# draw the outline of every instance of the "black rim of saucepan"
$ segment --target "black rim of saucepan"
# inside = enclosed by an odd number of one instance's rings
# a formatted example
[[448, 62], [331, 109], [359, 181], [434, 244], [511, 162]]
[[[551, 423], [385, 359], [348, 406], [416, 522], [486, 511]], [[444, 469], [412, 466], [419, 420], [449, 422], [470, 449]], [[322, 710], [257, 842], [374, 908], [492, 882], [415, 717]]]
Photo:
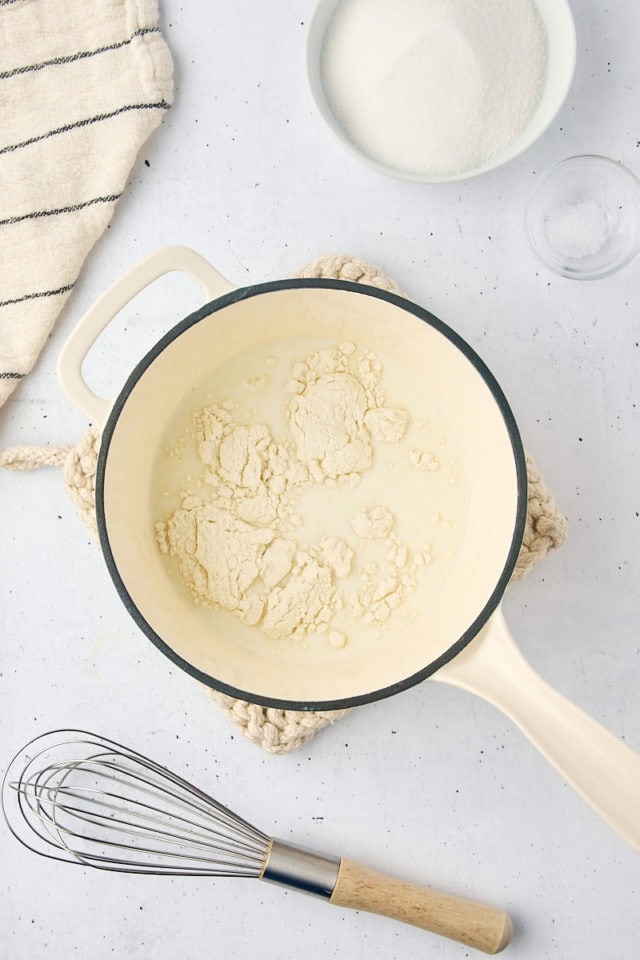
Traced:
[[[473, 349], [454, 331], [426, 310], [398, 295], [362, 284], [330, 279], [294, 279], [271, 282], [235, 289], [200, 308], [180, 322], [161, 338], [132, 371], [114, 404], [103, 430], [96, 475], [96, 503], [99, 538], [109, 572], [121, 599], [133, 619], [150, 640], [174, 663], [201, 682], [232, 697], [279, 709], [332, 711], [376, 701], [394, 695], [415, 685], [434, 673], [464, 648], [478, 633], [498, 606], [514, 569], [524, 533], [527, 510], [527, 482], [525, 456], [516, 422], [505, 396], [493, 375]], [[483, 379], [498, 405], [510, 438], [515, 462], [517, 482], [517, 505], [512, 541], [501, 575], [481, 612], [458, 640], [440, 656], [415, 673], [386, 687], [365, 694], [329, 701], [300, 701], [272, 698], [233, 687], [199, 670], [181, 657], [156, 633], [137, 607], [119, 573], [110, 545], [104, 509], [104, 479], [110, 444], [121, 413], [133, 388], [149, 366], [162, 351], [185, 331], [201, 320], [233, 303], [271, 292], [293, 288], [313, 288], [341, 290], [384, 300], [414, 315], [440, 332], [471, 362]]]

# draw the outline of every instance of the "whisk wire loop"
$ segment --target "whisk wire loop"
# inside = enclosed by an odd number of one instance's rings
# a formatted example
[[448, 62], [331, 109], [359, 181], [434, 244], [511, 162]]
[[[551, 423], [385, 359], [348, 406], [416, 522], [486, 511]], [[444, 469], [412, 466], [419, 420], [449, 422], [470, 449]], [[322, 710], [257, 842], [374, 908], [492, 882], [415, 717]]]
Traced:
[[195, 786], [151, 760], [112, 741], [78, 731], [57, 731], [29, 743], [13, 760], [3, 782], [2, 807], [10, 830], [26, 847], [53, 858], [121, 872], [180, 875], [261, 877], [271, 845], [270, 837]]

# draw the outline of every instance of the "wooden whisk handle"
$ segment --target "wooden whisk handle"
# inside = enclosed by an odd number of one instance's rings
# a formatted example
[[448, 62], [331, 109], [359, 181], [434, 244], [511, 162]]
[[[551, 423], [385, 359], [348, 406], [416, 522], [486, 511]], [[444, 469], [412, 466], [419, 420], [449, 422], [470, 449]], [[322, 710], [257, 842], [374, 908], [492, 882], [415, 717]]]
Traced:
[[499, 953], [509, 942], [512, 934], [512, 925], [508, 914], [501, 909], [477, 903], [401, 881], [343, 858], [341, 862], [336, 883], [330, 899], [331, 904], [379, 914], [416, 926], [491, 954]]

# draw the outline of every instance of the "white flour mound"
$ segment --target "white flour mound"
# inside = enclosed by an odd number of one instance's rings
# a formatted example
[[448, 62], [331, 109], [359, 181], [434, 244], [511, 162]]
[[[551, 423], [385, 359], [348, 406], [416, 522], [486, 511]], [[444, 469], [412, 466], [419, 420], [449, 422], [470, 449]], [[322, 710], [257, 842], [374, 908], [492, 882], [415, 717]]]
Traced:
[[533, 0], [342, 0], [333, 16], [324, 43], [321, 66], [324, 88], [330, 107], [350, 139], [368, 156], [394, 169], [430, 176], [453, 174], [472, 170], [510, 147], [526, 128], [540, 100], [547, 72], [547, 33]]
[[[340, 537], [324, 537], [316, 544], [302, 544], [291, 534], [303, 522], [294, 509], [303, 491], [319, 484], [354, 486], [372, 465], [376, 442], [397, 443], [405, 436], [409, 422], [408, 410], [386, 405], [381, 365], [373, 353], [358, 352], [353, 344], [347, 343], [315, 352], [294, 366], [282, 399], [292, 439], [277, 439], [265, 423], [239, 423], [233, 416], [234, 403], [211, 404], [194, 414], [195, 435], [201, 470], [196, 493], [191, 489], [181, 493], [181, 507], [156, 524], [156, 540], [162, 552], [177, 559], [178, 568], [193, 597], [204, 605], [227, 610], [273, 639], [301, 639], [314, 632], [327, 634], [328, 644], [339, 649], [348, 641], [343, 632], [330, 628], [333, 616], [344, 607], [342, 581], [351, 574], [355, 549]], [[407, 550], [392, 533], [396, 520], [386, 506], [372, 504], [353, 517], [352, 526], [359, 538], [384, 540], [389, 569], [378, 582], [365, 573], [362, 589], [350, 598], [349, 610], [369, 623], [381, 623], [415, 586], [416, 557], [409, 565]]]

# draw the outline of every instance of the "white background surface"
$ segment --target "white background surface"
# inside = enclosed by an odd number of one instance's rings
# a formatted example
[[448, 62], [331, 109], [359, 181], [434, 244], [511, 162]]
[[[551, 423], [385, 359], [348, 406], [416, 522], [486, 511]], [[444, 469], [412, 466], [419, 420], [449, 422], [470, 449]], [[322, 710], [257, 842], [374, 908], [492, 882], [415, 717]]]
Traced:
[[[302, 50], [311, 2], [239, 0], [167, 2], [162, 23], [176, 62], [176, 104], [140, 159], [110, 229], [97, 246], [34, 373], [0, 412], [0, 444], [76, 442], [87, 424], [56, 387], [56, 353], [75, 322], [103, 289], [138, 258], [164, 244], [181, 243], [197, 248], [237, 285], [285, 276], [324, 251], [347, 252], [371, 260], [397, 279], [404, 291], [460, 331], [488, 362], [509, 397], [525, 440], [570, 521], [570, 542], [506, 597], [505, 612], [526, 656], [551, 683], [636, 748], [640, 748], [638, 593], [640, 559], [639, 368], [639, 261], [611, 279], [583, 285], [550, 275], [533, 260], [522, 235], [522, 205], [537, 176], [554, 161], [579, 152], [605, 153], [640, 171], [638, 3], [573, 0], [578, 32], [578, 67], [573, 89], [552, 130], [520, 160], [478, 181], [432, 188], [384, 179], [348, 158], [315, 115], [306, 90]], [[497, 710], [464, 693], [428, 682], [396, 698], [356, 710], [295, 754], [270, 758], [236, 733], [199, 685], [174, 667], [139, 633], [117, 599], [100, 554], [67, 501], [59, 471], [0, 475], [0, 624], [0, 768], [21, 743], [48, 728], [75, 724], [126, 741], [178, 769], [267, 830], [303, 844], [345, 854], [411, 879], [509, 907], [517, 929], [508, 954], [516, 960], [630, 960], [640, 953], [639, 858], [604, 824]], [[0, 957], [15, 960], [125, 957], [129, 960], [272, 957], [458, 958], [470, 954], [465, 948], [380, 918], [351, 914], [255, 882], [117, 877], [39, 860], [18, 846], [0, 829]], [[200, 302], [198, 292], [186, 279], [164, 279], [120, 317], [96, 348], [87, 369], [95, 386], [113, 393], [142, 351]]]

